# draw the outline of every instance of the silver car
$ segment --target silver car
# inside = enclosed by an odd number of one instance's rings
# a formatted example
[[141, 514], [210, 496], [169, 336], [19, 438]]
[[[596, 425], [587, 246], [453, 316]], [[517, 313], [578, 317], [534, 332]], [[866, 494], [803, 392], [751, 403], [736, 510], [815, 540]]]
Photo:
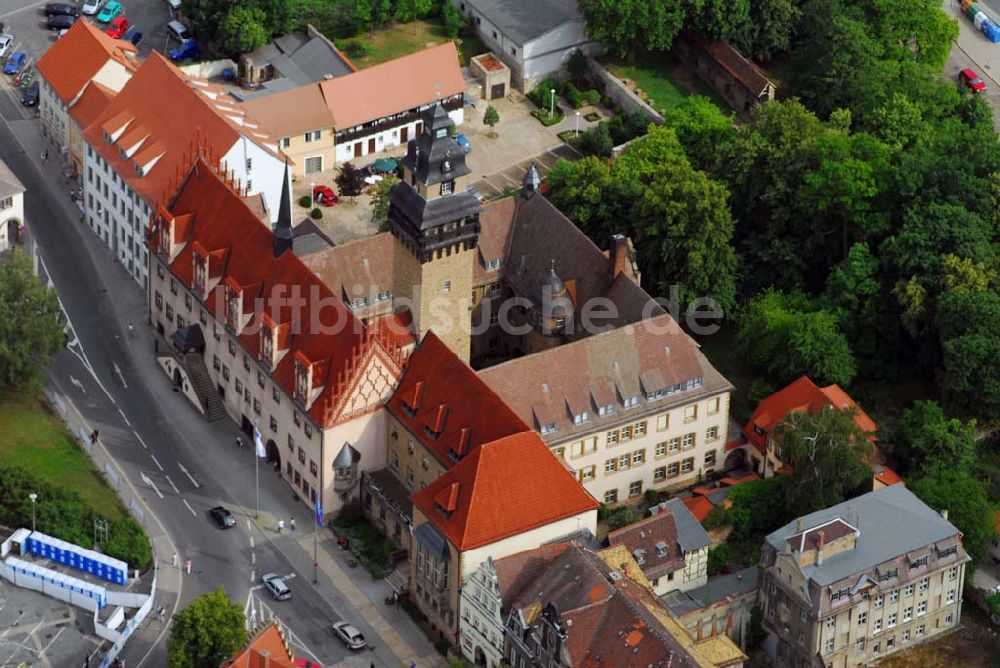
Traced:
[[82, 13], [85, 15], [95, 15], [100, 10], [103, 0], [86, 0], [82, 6]]
[[6, 56], [12, 45], [13, 41], [13, 37], [8, 34], [2, 34], [0, 37], [0, 59]]
[[271, 594], [274, 599], [280, 601], [291, 599], [291, 591], [280, 576], [274, 573], [267, 573], [262, 576], [262, 581], [264, 586]]
[[353, 650], [362, 649], [367, 646], [367, 642], [361, 632], [355, 627], [344, 621], [334, 622], [332, 626], [334, 632], [348, 648]]

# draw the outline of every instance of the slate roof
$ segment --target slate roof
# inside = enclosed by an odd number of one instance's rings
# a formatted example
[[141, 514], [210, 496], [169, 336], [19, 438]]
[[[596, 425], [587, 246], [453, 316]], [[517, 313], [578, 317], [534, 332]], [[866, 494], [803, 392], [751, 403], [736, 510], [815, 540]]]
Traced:
[[276, 39], [273, 43], [255, 51], [251, 54], [255, 68], [270, 63], [283, 77], [288, 78], [300, 85], [323, 80], [328, 76], [336, 77], [352, 73], [355, 69], [348, 59], [327, 39], [319, 35], [311, 38], [302, 33], [294, 33]]
[[129, 70], [134, 70], [137, 64], [134, 60], [136, 49], [129, 41], [113, 39], [89, 21], [77, 20], [64, 36], [51, 45], [37, 62], [37, 70], [53, 88], [60, 99], [67, 104], [71, 103], [109, 60], [115, 60]]
[[701, 607], [709, 607], [732, 596], [752, 592], [756, 590], [759, 577], [759, 567], [754, 565], [740, 571], [711, 577], [705, 585], [686, 592], [689, 597]]
[[583, 21], [583, 15], [579, 12], [576, 0], [465, 0], [503, 33], [507, 37], [523, 47], [528, 42], [542, 36], [567, 22], [574, 21]]
[[[860, 496], [820, 511], [805, 515], [801, 519], [807, 531], [816, 526], [840, 519], [857, 528], [859, 532], [855, 548], [825, 558], [820, 566], [808, 565], [802, 567], [804, 574], [822, 587], [857, 573], [871, 569], [882, 563], [909, 552], [938, 542], [958, 539], [959, 530], [918, 498], [903, 485], [893, 485]], [[797, 519], [767, 536], [766, 540], [778, 553], [782, 552], [789, 538], [800, 533]]]
[[[634, 523], [608, 533], [608, 540], [611, 546], [624, 545], [633, 556], [648, 579], [656, 579], [665, 574], [674, 572], [684, 567], [684, 555], [679, 545], [677, 526], [672, 509], [663, 511]], [[661, 556], [660, 547], [664, 550]]]
[[596, 510], [598, 504], [556, 458], [533, 431], [526, 431], [499, 439], [479, 446], [422, 490], [412, 495], [413, 504], [420, 509], [432, 524], [460, 551], [474, 549], [569, 517]]

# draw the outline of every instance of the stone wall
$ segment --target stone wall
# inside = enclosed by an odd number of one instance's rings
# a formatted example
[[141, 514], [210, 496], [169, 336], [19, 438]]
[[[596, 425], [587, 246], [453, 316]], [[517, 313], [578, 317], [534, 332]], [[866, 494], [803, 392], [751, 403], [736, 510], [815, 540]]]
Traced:
[[632, 91], [619, 79], [594, 59], [589, 59], [590, 71], [596, 85], [604, 88], [604, 94], [609, 98], [626, 113], [637, 110], [642, 112], [653, 122], [659, 125], [665, 123], [662, 115], [655, 110]]

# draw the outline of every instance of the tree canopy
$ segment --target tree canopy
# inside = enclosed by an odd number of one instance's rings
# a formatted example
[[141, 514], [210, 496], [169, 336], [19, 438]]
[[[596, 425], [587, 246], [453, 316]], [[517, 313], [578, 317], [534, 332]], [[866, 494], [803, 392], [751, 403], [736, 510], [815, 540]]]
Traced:
[[903, 415], [897, 426], [893, 439], [894, 443], [893, 453], [896, 458], [906, 463], [911, 475], [940, 466], [968, 472], [972, 470], [977, 458], [977, 446], [974, 421], [966, 423], [956, 418], [948, 418], [939, 404], [934, 401], [916, 401]]
[[682, 0], [580, 0], [579, 7], [585, 19], [588, 36], [602, 43], [605, 48], [622, 57], [633, 57], [638, 51], [653, 51], [668, 50], [682, 27], [686, 16], [685, 7], [687, 3]]
[[949, 511], [949, 519], [963, 534], [963, 545], [975, 563], [986, 557], [986, 546], [995, 534], [994, 511], [987, 497], [984, 485], [969, 473], [964, 471], [939, 466], [932, 469], [921, 477], [910, 481], [909, 486], [918, 497], [932, 508], [939, 511], [945, 509]]
[[229, 598], [222, 586], [215, 590], [201, 595], [173, 617], [170, 636], [167, 644], [169, 668], [216, 668], [247, 642], [246, 619], [240, 607]]
[[0, 381], [4, 389], [31, 386], [38, 383], [47, 364], [66, 343], [66, 337], [60, 322], [61, 312], [59, 302], [54, 290], [45, 287], [33, 273], [31, 261], [17, 248], [0, 257]]

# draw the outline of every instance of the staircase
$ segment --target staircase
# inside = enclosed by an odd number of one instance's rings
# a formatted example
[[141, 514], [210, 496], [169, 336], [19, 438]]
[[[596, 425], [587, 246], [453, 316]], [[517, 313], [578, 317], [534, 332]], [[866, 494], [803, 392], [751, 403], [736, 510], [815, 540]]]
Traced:
[[226, 411], [215, 387], [210, 378], [202, 355], [197, 353], [188, 353], [183, 356], [183, 365], [205, 412], [206, 419], [210, 422], [217, 420], [226, 416]]
[[385, 579], [395, 592], [400, 593], [408, 591], [409, 587], [409, 568], [407, 560], [403, 560], [398, 563], [394, 569]]

